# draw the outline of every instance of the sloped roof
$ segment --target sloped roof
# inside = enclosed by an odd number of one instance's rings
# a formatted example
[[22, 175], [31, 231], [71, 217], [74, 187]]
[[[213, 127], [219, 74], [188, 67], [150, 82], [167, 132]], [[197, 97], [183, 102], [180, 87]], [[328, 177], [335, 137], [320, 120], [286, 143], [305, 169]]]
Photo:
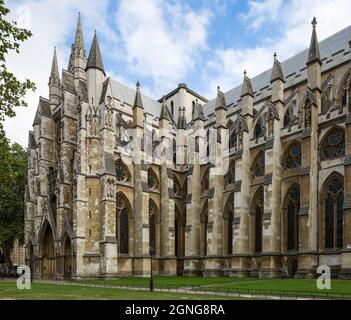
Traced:
[[[322, 72], [330, 69], [350, 59], [348, 42], [351, 38], [351, 25], [319, 43], [320, 54], [323, 65], [322, 66]], [[307, 79], [307, 65], [309, 49], [307, 49], [281, 63], [286, 82], [283, 88], [288, 88], [298, 83]], [[255, 97], [254, 102], [258, 101], [269, 95], [271, 86], [270, 83], [272, 72], [272, 68], [251, 79]], [[241, 89], [242, 85], [240, 85], [225, 93], [227, 105], [237, 104], [238, 100], [240, 100]], [[204, 105], [204, 111], [206, 116], [215, 112], [216, 99], [215, 99]], [[231, 106], [229, 111], [233, 111]]]
[[[133, 89], [126, 86], [114, 80], [111, 80], [111, 86], [114, 99], [115, 98], [119, 100], [123, 103], [125, 103], [131, 106], [133, 106], [135, 98], [136, 93], [136, 89]], [[141, 92], [141, 96], [143, 103], [144, 111], [153, 115], [157, 117], [160, 115], [162, 104], [156, 101], [149, 97], [144, 95]]]

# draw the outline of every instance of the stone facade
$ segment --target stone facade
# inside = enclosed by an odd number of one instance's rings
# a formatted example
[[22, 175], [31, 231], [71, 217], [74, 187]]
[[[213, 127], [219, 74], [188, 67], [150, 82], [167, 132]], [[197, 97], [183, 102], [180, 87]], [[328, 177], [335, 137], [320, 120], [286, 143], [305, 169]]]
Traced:
[[26, 189], [25, 240], [26, 260], [35, 277], [73, 278], [110, 278], [124, 276], [148, 276], [152, 267], [154, 274], [175, 275], [288, 277], [313, 277], [319, 265], [330, 265], [334, 276], [351, 277], [351, 74], [349, 41], [351, 37], [351, 26], [319, 43], [314, 19], [310, 48], [281, 64], [274, 55], [273, 68], [251, 80], [245, 72], [243, 84], [225, 94], [218, 89], [217, 98], [210, 102], [183, 84], [158, 101], [142, 95], [139, 82], [134, 90], [106, 77], [96, 33], [87, 59], [85, 51], [82, 25], [79, 17], [76, 36], [67, 69], [60, 74], [55, 51], [49, 83], [49, 99], [40, 98], [38, 109], [29, 138], [28, 185]]

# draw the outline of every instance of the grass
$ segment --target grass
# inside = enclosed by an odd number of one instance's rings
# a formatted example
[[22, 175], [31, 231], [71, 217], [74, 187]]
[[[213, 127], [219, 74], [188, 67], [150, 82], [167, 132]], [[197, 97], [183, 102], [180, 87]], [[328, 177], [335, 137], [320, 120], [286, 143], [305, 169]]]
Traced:
[[331, 290], [318, 290], [316, 283], [316, 279], [275, 279], [273, 280], [240, 281], [230, 284], [223, 284], [225, 285], [207, 287], [206, 290], [219, 290], [228, 291], [245, 292], [245, 291], [261, 293], [268, 293], [272, 290], [272, 293], [289, 295], [312, 296], [312, 295], [321, 296], [342, 297], [343, 294], [351, 299], [351, 280], [331, 280]]
[[[332, 280], [330, 290], [318, 290], [316, 283], [316, 279], [272, 279], [272, 280], [253, 278], [234, 278], [222, 277], [214, 278], [192, 277], [155, 277], [154, 280], [155, 287], [162, 288], [174, 288], [185, 287], [199, 289], [204, 289], [210, 291], [225, 291], [276, 294], [299, 296], [322, 296], [338, 297], [342, 298], [344, 295], [351, 298], [351, 281], [347, 280]], [[134, 286], [147, 287], [149, 284], [149, 278], [122, 278], [111, 280], [87, 281], [101, 284], [123, 286]]]
[[124, 290], [109, 288], [104, 288], [86, 287], [61, 285], [34, 283], [30, 290], [18, 290], [16, 284], [13, 280], [12, 282], [0, 282], [0, 300], [221, 300], [225, 299], [236, 300], [240, 298], [231, 297], [219, 297], [208, 295], [199, 295], [156, 292], [152, 293], [148, 292]]

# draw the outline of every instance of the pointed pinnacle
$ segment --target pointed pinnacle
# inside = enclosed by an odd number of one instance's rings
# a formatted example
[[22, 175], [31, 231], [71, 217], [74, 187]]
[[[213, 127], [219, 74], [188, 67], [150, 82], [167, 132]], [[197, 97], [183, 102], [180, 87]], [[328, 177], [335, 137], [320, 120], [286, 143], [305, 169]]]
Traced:
[[59, 79], [59, 74], [58, 63], [56, 47], [54, 49], [54, 53], [52, 63], [51, 72], [50, 77], [54, 79]]
[[90, 68], [94, 69], [98, 69], [102, 71], [105, 75], [104, 67], [103, 64], [100, 50], [98, 40], [97, 35], [95, 32], [94, 36], [90, 52], [86, 69], [87, 70]]
[[76, 32], [75, 41], [75, 45], [78, 46], [82, 48], [84, 48], [84, 41], [83, 30], [81, 20], [81, 15], [79, 11], [78, 15], [78, 19]]

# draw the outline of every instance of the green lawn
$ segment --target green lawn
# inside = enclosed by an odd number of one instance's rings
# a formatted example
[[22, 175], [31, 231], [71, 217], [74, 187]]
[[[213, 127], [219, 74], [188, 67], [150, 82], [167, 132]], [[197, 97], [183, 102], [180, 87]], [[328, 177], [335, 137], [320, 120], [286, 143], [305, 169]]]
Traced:
[[0, 282], [0, 300], [206, 300], [239, 299], [235, 298], [219, 297], [207, 295], [194, 295], [184, 294], [151, 292], [146, 292], [105, 288], [70, 286], [47, 284], [32, 284], [32, 288], [29, 290], [18, 290], [14, 281], [12, 282]]
[[[347, 297], [351, 297], [351, 280], [332, 280], [331, 285], [331, 290], [318, 290], [315, 279], [278, 279], [270, 280], [254, 278], [234, 278], [222, 277], [214, 278], [192, 277], [155, 277], [154, 280], [155, 287], [164, 288], [169, 288], [184, 287], [209, 290], [214, 291], [233, 291], [237, 292], [272, 293], [290, 295], [300, 295], [313, 296], [311, 295], [341, 297], [344, 293]], [[110, 285], [131, 286], [140, 286], [147, 287], [149, 284], [149, 278], [120, 278], [122, 279], [93, 281], [87, 281], [85, 282]]]
[[315, 279], [289, 279], [259, 280], [251, 280], [246, 279], [243, 281], [236, 282], [236, 280], [232, 279], [233, 284], [228, 284], [206, 287], [207, 290], [218, 290], [243, 292], [245, 291], [261, 293], [271, 293], [283, 294], [285, 293], [295, 295], [320, 295], [318, 296], [330, 295], [336, 297], [342, 297], [342, 293], [351, 298], [351, 280], [331, 280], [331, 290], [318, 290]]

